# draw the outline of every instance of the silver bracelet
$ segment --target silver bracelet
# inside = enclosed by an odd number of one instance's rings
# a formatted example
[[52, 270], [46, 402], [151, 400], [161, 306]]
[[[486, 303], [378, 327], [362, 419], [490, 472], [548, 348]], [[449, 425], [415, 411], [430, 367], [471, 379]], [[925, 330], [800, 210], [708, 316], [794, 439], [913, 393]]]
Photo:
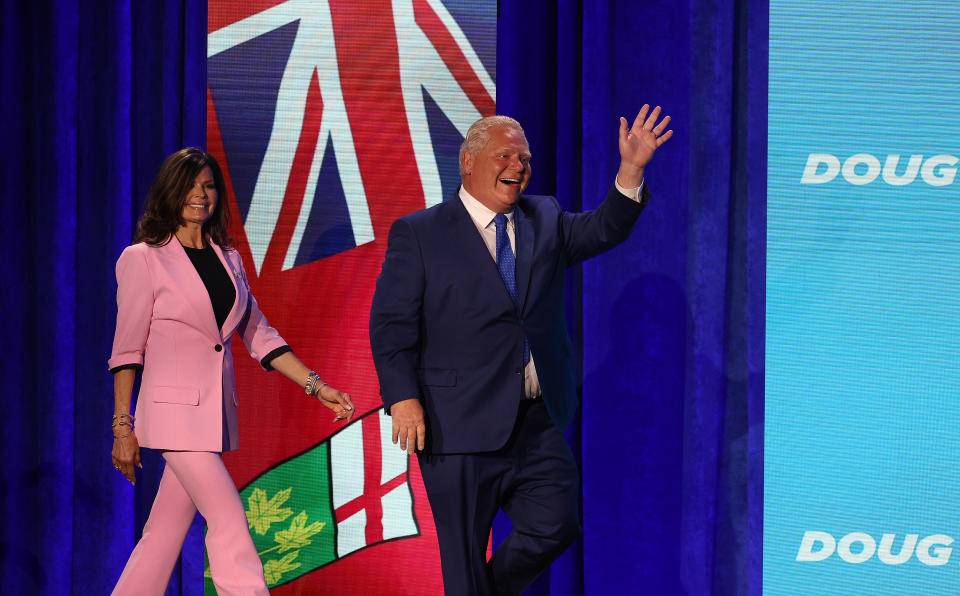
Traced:
[[318, 374], [311, 370], [305, 383], [304, 388], [307, 395], [313, 396], [317, 385], [321, 380]]
[[[133, 423], [136, 419], [134, 417], [128, 414], [115, 414], [112, 416], [111, 433], [114, 439], [129, 437], [133, 432]], [[129, 431], [127, 434], [118, 435], [114, 434], [114, 429], [121, 426], [127, 426]]]
[[315, 388], [315, 392], [313, 396], [317, 399], [319, 400], [320, 398], [319, 394], [323, 386], [327, 386], [330, 385], [326, 382], [322, 381], [320, 381]]

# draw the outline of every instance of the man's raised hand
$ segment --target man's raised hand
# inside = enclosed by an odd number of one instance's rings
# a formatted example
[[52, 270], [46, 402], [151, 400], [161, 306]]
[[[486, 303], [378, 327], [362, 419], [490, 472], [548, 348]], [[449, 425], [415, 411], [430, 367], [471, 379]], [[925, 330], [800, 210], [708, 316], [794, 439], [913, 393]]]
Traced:
[[619, 142], [619, 149], [621, 157], [621, 163], [617, 178], [620, 184], [627, 188], [636, 188], [643, 179], [643, 169], [650, 160], [658, 147], [671, 138], [673, 133], [672, 129], [664, 131], [671, 120], [670, 116], [666, 116], [657, 124], [661, 109], [658, 105], [649, 113], [650, 105], [645, 103], [630, 127], [625, 118], [620, 117]]

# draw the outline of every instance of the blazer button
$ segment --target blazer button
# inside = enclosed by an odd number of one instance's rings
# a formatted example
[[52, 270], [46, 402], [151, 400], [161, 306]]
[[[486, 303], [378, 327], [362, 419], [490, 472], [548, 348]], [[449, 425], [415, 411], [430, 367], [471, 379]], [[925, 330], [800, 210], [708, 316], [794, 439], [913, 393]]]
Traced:
[[221, 344], [216, 344], [214, 347], [214, 348], [216, 352], [220, 352], [224, 349], [223, 348]]

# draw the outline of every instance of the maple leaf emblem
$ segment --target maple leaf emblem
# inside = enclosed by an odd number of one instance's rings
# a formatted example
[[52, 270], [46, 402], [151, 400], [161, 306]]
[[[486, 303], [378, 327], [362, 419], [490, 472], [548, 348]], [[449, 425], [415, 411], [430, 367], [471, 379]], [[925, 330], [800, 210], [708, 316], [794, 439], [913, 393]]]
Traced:
[[306, 511], [301, 511], [291, 522], [290, 527], [286, 530], [279, 531], [275, 534], [274, 539], [278, 544], [280, 553], [296, 548], [300, 548], [311, 543], [311, 537], [322, 530], [326, 524], [323, 522], [314, 522], [308, 526], [306, 524], [308, 517]]
[[248, 499], [248, 508], [246, 512], [249, 527], [257, 533], [264, 536], [274, 522], [282, 522], [294, 513], [290, 508], [280, 508], [288, 500], [292, 491], [292, 487], [276, 492], [272, 498], [268, 499], [265, 491], [259, 488], [255, 489]]
[[272, 584], [278, 583], [282, 576], [286, 573], [300, 566], [301, 562], [294, 562], [299, 555], [299, 551], [294, 551], [279, 559], [273, 559], [266, 562], [264, 566], [264, 573], [267, 583]]

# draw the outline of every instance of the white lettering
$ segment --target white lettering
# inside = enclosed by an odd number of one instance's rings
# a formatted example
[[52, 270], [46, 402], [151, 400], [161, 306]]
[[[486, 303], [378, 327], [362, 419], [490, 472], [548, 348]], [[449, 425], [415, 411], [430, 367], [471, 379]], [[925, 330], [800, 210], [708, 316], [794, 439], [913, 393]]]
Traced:
[[894, 565], [898, 565], [904, 563], [909, 560], [912, 555], [920, 535], [914, 534], [907, 534], [898, 554], [894, 555], [891, 553], [896, 534], [883, 534], [881, 540], [877, 554], [879, 560], [885, 564]]
[[[842, 170], [843, 177], [850, 183], [856, 185], [865, 185], [875, 180], [881, 171], [881, 165], [878, 159], [872, 155], [864, 153], [860, 153], [850, 157], [844, 162]], [[856, 168], [860, 165], [867, 165], [867, 170], [862, 174], [856, 174]]]
[[[821, 561], [830, 557], [833, 553], [836, 546], [836, 542], [833, 536], [829, 533], [817, 531], [806, 531], [803, 536], [799, 550], [796, 557], [796, 561]], [[821, 546], [818, 550], [814, 550], [814, 546], [819, 542]]]
[[938, 174], [936, 170], [939, 166], [955, 166], [958, 161], [957, 157], [949, 155], [937, 155], [928, 159], [924, 164], [921, 170], [921, 178], [928, 184], [932, 186], [946, 186], [953, 183], [957, 172], [957, 167], [941, 167]]
[[[852, 532], [841, 538], [837, 546], [837, 552], [841, 559], [849, 563], [862, 563], [871, 558], [876, 551], [876, 543], [870, 535], [860, 532]], [[860, 543], [862, 546], [856, 553], [852, 552], [851, 546], [856, 543]]]
[[[952, 552], [952, 548], [947, 548], [954, 540], [949, 536], [941, 534], [935, 534], [922, 539], [917, 546], [916, 553], [919, 560], [926, 565], [935, 566], [940, 566], [948, 563]], [[936, 547], [932, 549], [933, 553], [931, 555], [931, 547]]]
[[899, 565], [908, 562], [915, 553], [919, 562], [929, 566], [940, 566], [948, 564], [952, 553], [950, 546], [954, 541], [952, 537], [942, 534], [934, 534], [919, 540], [919, 534], [906, 534], [897, 553], [893, 553], [897, 534], [889, 533], [882, 534], [878, 548], [876, 540], [869, 534], [862, 532], [850, 532], [838, 540], [830, 533], [818, 531], [805, 531], [795, 560], [802, 562], [818, 562], [827, 560], [836, 552], [839, 558], [847, 563], [858, 564], [868, 561], [876, 554], [880, 562], [889, 565]]
[[838, 157], [828, 153], [810, 153], [800, 179], [800, 184], [823, 184], [834, 181], [839, 173], [848, 183], [859, 186], [868, 184], [876, 180], [882, 172], [882, 180], [892, 186], [903, 186], [916, 182], [918, 173], [925, 184], [938, 187], [952, 185], [956, 179], [960, 158], [954, 155], [942, 154], [932, 156], [925, 160], [922, 154], [911, 154], [902, 175], [896, 172], [902, 157], [898, 154], [888, 154], [882, 168], [879, 158], [868, 153], [858, 153], [850, 156], [842, 163]]
[[[822, 153], [812, 153], [808, 156], [808, 160], [801, 179], [801, 184], [822, 184], [833, 180], [840, 171], [840, 162], [836, 157], [830, 154]], [[817, 171], [821, 164], [826, 165], [826, 170], [818, 175]]]
[[893, 186], [900, 186], [909, 184], [915, 180], [923, 160], [923, 155], [911, 155], [906, 170], [903, 175], [896, 175], [896, 169], [901, 156], [893, 154], [887, 156], [883, 171], [883, 177], [884, 181]]

